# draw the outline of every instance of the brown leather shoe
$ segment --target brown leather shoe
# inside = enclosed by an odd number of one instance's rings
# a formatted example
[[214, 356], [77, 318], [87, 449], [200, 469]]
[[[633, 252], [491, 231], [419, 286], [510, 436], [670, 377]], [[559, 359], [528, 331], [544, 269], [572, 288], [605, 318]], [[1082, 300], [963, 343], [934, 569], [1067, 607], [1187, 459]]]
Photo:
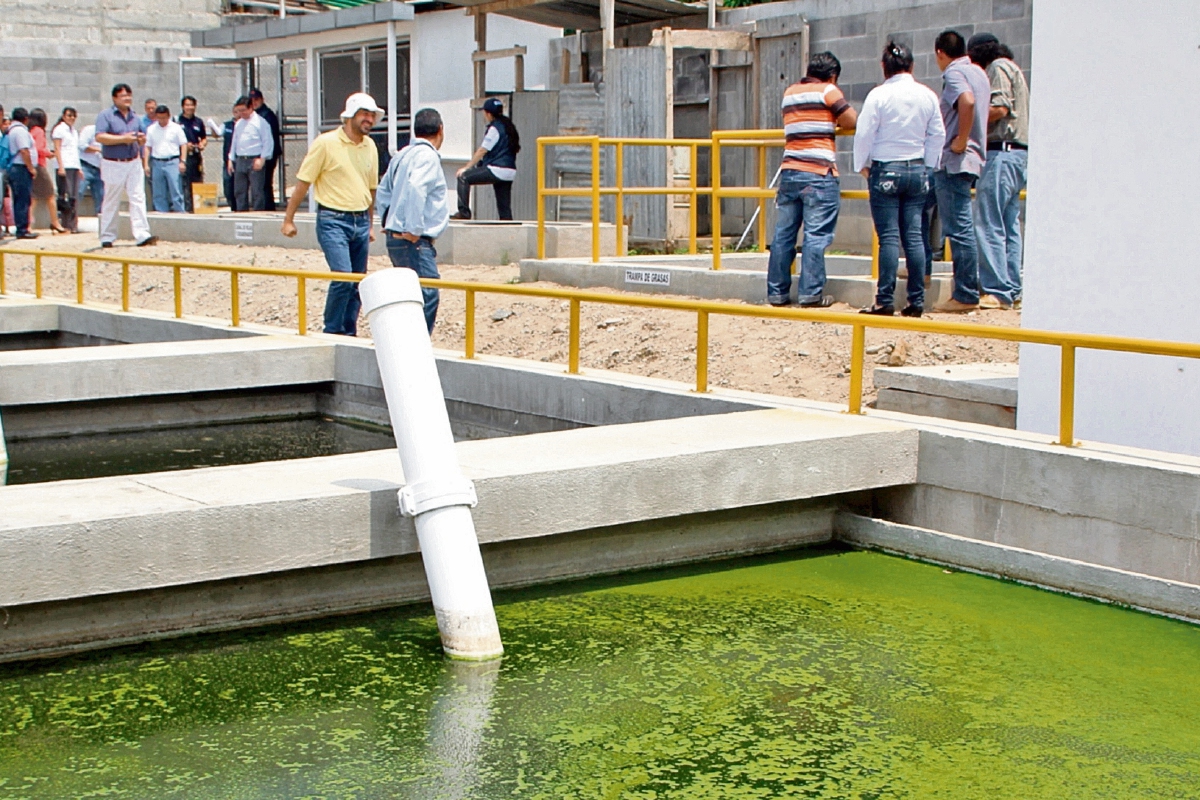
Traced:
[[980, 296], [979, 308], [984, 309], [993, 309], [1010, 310], [1012, 305], [992, 295], [984, 294]]
[[970, 304], [962, 303], [952, 298], [942, 304], [935, 307], [934, 311], [941, 313], [964, 313], [977, 310], [979, 307], [978, 303], [974, 304]]

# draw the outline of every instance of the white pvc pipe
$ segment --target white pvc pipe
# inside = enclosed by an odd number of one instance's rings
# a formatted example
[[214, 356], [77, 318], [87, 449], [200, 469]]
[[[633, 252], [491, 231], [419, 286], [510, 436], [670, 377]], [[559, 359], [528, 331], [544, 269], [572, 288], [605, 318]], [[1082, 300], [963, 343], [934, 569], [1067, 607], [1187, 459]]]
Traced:
[[6, 482], [8, 463], [8, 459], [4, 435], [2, 419], [0, 419], [0, 486], [4, 486]]
[[375, 272], [360, 283], [360, 296], [369, 324], [406, 484], [399, 492], [401, 513], [414, 517], [424, 565], [444, 650], [451, 657], [480, 660], [501, 656], [503, 649], [470, 509], [475, 503], [474, 485], [461, 474], [432, 348], [423, 313], [423, 297], [416, 272], [402, 267]]

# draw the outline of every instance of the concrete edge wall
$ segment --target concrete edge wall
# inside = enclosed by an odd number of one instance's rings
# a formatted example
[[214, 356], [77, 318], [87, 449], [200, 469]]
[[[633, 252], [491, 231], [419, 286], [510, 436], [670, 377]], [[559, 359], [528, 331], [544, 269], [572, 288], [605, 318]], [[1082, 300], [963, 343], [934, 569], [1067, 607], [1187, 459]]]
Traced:
[[916, 526], [898, 524], [842, 511], [835, 514], [834, 538], [850, 544], [1017, 581], [1038, 587], [1127, 606], [1140, 610], [1200, 623], [1200, 585], [1179, 582], [1028, 550], [945, 533]]

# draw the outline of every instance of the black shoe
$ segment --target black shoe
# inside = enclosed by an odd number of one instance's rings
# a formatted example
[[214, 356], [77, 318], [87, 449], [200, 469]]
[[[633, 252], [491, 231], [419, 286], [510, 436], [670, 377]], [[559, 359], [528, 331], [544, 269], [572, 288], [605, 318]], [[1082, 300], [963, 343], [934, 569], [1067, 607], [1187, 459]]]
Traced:
[[20, 233], [14, 238], [21, 240], [28, 240], [37, 239], [39, 235], [35, 233], [31, 232], [23, 232], [25, 233]]
[[768, 304], [774, 307], [787, 307], [792, 305], [790, 298], [776, 298], [768, 297]]
[[861, 314], [877, 315], [884, 316], [894, 316], [894, 306], [890, 305], [882, 306], [874, 305], [869, 308], [860, 310]]
[[101, 242], [101, 247], [104, 248], [111, 248], [114, 246], [113, 242], [107, 241], [103, 241], [105, 242]]
[[450, 220], [471, 220], [472, 216], [470, 212], [465, 213], [461, 212], [457, 212], [449, 217]]
[[908, 305], [900, 312], [902, 316], [907, 317], [918, 318], [922, 316], [923, 312], [923, 306], [915, 305]]
[[151, 246], [156, 245], [159, 241], [157, 236], [152, 235], [140, 242], [136, 243], [136, 246], [140, 247]]
[[835, 301], [833, 297], [828, 295], [823, 295], [822, 297], [814, 301], [802, 303], [799, 304], [801, 308], [826, 308], [832, 305]]

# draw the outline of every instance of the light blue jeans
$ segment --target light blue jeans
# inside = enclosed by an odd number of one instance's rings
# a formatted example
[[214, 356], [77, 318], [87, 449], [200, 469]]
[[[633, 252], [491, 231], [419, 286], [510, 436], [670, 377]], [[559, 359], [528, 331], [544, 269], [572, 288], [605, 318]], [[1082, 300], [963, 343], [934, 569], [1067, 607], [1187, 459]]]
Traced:
[[104, 187], [99, 168], [87, 162], [81, 162], [82, 167], [88, 192], [92, 198], [96, 216], [99, 217], [103, 203]]
[[798, 293], [798, 301], [802, 303], [815, 302], [821, 299], [826, 281], [825, 251], [833, 241], [840, 208], [840, 190], [838, 178], [832, 174], [818, 175], [798, 170], [783, 170], [776, 198], [776, 226], [768, 264], [767, 287], [768, 301], [777, 304], [788, 303], [792, 283], [791, 270], [794, 261], [797, 236], [802, 223], [804, 228]]
[[976, 226], [979, 248], [979, 282], [981, 291], [1009, 304], [1020, 299], [1022, 291], [1021, 265], [1022, 261], [1022, 246], [1019, 193], [1026, 185], [1028, 152], [1023, 150], [990, 151], [981, 177], [976, 187]]
[[944, 234], [952, 242], [952, 252], [954, 281], [953, 298], [963, 304], [975, 304], [979, 303], [979, 276], [977, 242], [972, 207], [971, 191], [977, 178], [969, 173], [949, 173], [944, 170], [934, 172], [934, 187], [937, 197], [938, 212]]
[[[394, 267], [414, 269], [419, 277], [436, 279], [440, 277], [436, 262], [437, 253], [432, 240], [425, 237], [420, 238], [415, 244], [388, 233], [387, 250]], [[440, 300], [439, 291], [434, 288], [422, 287], [424, 303], [424, 313], [429, 333], [433, 330]]]
[[181, 189], [181, 177], [179, 171], [179, 159], [162, 160], [150, 158], [153, 207], [156, 212], [174, 212], [181, 213], [186, 210]]
[[[319, 208], [316, 219], [316, 237], [331, 271], [362, 274], [366, 272], [370, 233], [372, 221], [367, 212], [343, 212]], [[330, 282], [324, 314], [324, 333], [356, 336], [357, 320], [361, 307], [358, 282]]]

